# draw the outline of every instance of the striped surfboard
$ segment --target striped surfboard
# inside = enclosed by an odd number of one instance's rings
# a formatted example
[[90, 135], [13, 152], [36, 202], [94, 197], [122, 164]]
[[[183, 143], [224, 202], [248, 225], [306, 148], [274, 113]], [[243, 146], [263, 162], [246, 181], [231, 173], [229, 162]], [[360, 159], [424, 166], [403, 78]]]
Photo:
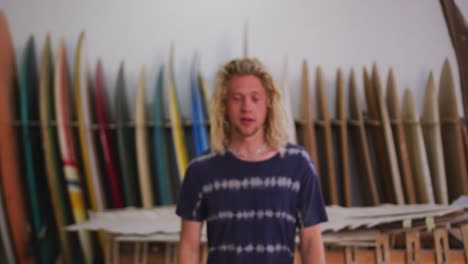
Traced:
[[[69, 101], [69, 80], [65, 44], [64, 39], [60, 43], [59, 51], [55, 67], [55, 91], [54, 96], [57, 127], [57, 132], [59, 139], [60, 154], [62, 161], [62, 166], [66, 180], [67, 191], [71, 202], [73, 216], [76, 223], [84, 222], [87, 218], [86, 206], [83, 192], [73, 144], [72, 134], [69, 117], [70, 106]], [[86, 262], [91, 263], [94, 257], [90, 234], [85, 231], [79, 231], [79, 238]]]

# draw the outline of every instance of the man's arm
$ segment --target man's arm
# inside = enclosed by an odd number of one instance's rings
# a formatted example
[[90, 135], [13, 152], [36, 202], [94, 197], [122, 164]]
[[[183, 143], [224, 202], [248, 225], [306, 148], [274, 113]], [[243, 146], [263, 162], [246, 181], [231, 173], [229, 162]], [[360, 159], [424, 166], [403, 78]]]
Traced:
[[321, 232], [319, 223], [312, 226], [300, 229], [301, 252], [302, 260], [303, 264], [325, 264], [325, 252]]
[[200, 238], [202, 226], [202, 222], [193, 221], [182, 219], [180, 238], [179, 244], [178, 259], [178, 264], [200, 264]]

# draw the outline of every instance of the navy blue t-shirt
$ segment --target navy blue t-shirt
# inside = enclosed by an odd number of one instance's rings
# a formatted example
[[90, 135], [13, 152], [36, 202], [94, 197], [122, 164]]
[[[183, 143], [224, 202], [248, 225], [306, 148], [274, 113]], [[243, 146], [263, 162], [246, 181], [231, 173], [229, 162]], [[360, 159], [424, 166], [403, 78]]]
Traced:
[[294, 241], [296, 228], [308, 227], [328, 220], [315, 168], [310, 157], [304, 148], [296, 145], [288, 144], [283, 155], [278, 154], [266, 160], [253, 162], [240, 160], [228, 151], [225, 155], [213, 154], [207, 154], [194, 159], [188, 167], [181, 190], [176, 212], [182, 218], [195, 221], [207, 221], [208, 246], [209, 250], [208, 264], [219, 263], [293, 263], [294, 251]]

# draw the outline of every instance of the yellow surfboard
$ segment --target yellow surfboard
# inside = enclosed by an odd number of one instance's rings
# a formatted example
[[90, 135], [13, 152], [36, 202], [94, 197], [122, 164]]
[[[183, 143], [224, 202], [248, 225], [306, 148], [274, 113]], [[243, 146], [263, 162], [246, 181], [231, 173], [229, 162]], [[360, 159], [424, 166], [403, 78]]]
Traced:
[[85, 35], [83, 31], [79, 37], [78, 43], [75, 56], [75, 102], [78, 124], [78, 128], [82, 160], [87, 187], [89, 194], [91, 209], [94, 211], [103, 211], [105, 208], [101, 182], [97, 163], [91, 124], [89, 100], [89, 90], [87, 77], [88, 75], [87, 62], [85, 58]]
[[[75, 84], [74, 88], [75, 94], [75, 102], [78, 125], [78, 133], [81, 151], [82, 162], [89, 198], [91, 209], [97, 212], [105, 210], [105, 200], [102, 188], [101, 178], [97, 159], [93, 132], [92, 127], [92, 121], [90, 105], [90, 99], [88, 78], [88, 67], [86, 57], [85, 34], [81, 31], [79, 38], [75, 55]], [[105, 240], [104, 233], [99, 232], [99, 241], [102, 249], [105, 249]]]
[[179, 106], [176, 94], [176, 90], [174, 81], [173, 62], [173, 48], [171, 47], [169, 59], [169, 71], [168, 69], [169, 78], [167, 78], [168, 82], [168, 88], [169, 106], [170, 116], [172, 131], [172, 137], [174, 148], [179, 176], [179, 179], [182, 181], [184, 175], [188, 164], [188, 158], [183, 128], [182, 119], [180, 113]]

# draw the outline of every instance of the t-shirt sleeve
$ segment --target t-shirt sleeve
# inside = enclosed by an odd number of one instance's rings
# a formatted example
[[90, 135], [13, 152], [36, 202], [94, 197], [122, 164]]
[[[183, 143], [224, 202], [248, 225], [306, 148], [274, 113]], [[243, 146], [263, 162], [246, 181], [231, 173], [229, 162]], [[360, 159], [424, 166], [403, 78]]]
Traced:
[[300, 186], [297, 210], [297, 219], [296, 224], [299, 229], [304, 228], [328, 221], [328, 217], [325, 208], [325, 206], [321, 189], [318, 179], [314, 163], [308, 155], [304, 161], [304, 166], [300, 181]]
[[186, 172], [180, 191], [179, 198], [176, 209], [176, 214], [184, 219], [202, 222], [206, 217], [206, 203], [204, 202], [202, 189], [203, 187], [202, 179], [203, 177], [197, 173], [193, 166], [189, 166]]

